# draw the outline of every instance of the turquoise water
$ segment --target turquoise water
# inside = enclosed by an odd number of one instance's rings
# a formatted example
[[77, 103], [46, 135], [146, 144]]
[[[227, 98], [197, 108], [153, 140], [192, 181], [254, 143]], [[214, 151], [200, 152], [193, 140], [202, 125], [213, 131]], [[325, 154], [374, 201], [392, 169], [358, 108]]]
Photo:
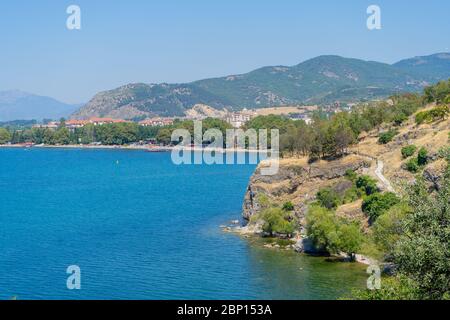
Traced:
[[[289, 252], [274, 251], [231, 234], [223, 233], [219, 226], [240, 217], [242, 200], [254, 166], [174, 166], [170, 159], [170, 154], [112, 150], [0, 149], [0, 299], [8, 299], [16, 295], [19, 299], [333, 299], [348, 293], [350, 289], [364, 285], [366, 276], [362, 267], [355, 264], [331, 263], [321, 258], [312, 258]], [[81, 290], [68, 291], [66, 268], [71, 265], [78, 265], [81, 269]]]

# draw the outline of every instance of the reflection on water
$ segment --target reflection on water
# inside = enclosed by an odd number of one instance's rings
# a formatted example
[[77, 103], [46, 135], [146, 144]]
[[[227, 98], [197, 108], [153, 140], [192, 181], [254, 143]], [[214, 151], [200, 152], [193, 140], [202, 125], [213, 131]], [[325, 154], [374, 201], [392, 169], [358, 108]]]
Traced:
[[350, 293], [350, 288], [363, 288], [366, 282], [367, 276], [365, 272], [366, 266], [356, 263], [351, 263], [333, 262], [332, 260], [322, 257], [314, 257], [297, 253], [291, 250], [285, 250], [265, 248], [261, 244], [262, 240], [250, 240], [248, 260], [254, 273], [252, 280], [255, 286], [260, 287], [264, 295], [264, 299], [298, 299], [302, 300], [317, 299], [334, 299], [342, 297]]
[[[252, 262], [253, 270], [262, 273], [260, 277], [256, 276], [254, 279], [261, 288], [267, 292], [267, 298], [279, 299], [283, 298], [292, 299], [332, 299], [338, 298], [349, 293], [349, 287], [358, 288], [362, 288], [365, 282], [366, 277], [363, 266], [355, 264], [334, 263], [328, 262], [323, 258], [300, 255], [294, 252], [282, 252], [275, 250], [260, 248], [253, 248], [249, 257]], [[272, 275], [267, 278], [267, 274]]]

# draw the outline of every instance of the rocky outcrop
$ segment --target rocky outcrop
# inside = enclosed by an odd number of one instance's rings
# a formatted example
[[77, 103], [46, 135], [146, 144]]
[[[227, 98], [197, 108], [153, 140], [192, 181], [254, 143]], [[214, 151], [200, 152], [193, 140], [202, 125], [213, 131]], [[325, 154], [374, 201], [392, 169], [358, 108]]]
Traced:
[[192, 119], [202, 119], [210, 117], [213, 118], [223, 119], [227, 116], [228, 112], [226, 109], [220, 110], [215, 109], [207, 105], [201, 104], [196, 104], [193, 108], [189, 109], [184, 112], [187, 118]]
[[306, 159], [288, 159], [280, 160], [280, 166], [278, 174], [271, 176], [265, 176], [261, 174], [261, 169], [266, 164], [262, 163], [251, 178], [245, 197], [243, 207], [243, 218], [250, 222], [251, 217], [259, 213], [264, 205], [261, 201], [267, 199], [271, 202], [281, 204], [290, 201], [294, 204], [296, 215], [301, 221], [304, 217], [306, 210], [308, 204], [315, 199], [316, 193], [322, 188], [334, 185], [345, 188], [345, 181], [340, 181], [345, 175], [348, 170], [361, 171], [365, 168], [370, 167], [370, 163], [366, 158], [355, 155], [350, 155], [340, 159], [329, 161], [319, 161], [315, 163], [309, 164]]
[[312, 255], [324, 255], [329, 253], [324, 249], [317, 248], [312, 240], [306, 237], [298, 240], [294, 245], [294, 250], [299, 253], [304, 253]]
[[431, 188], [435, 190], [440, 190], [442, 186], [442, 182], [447, 166], [447, 164], [445, 160], [442, 159], [432, 163], [425, 168], [423, 174], [424, 179], [429, 183]]

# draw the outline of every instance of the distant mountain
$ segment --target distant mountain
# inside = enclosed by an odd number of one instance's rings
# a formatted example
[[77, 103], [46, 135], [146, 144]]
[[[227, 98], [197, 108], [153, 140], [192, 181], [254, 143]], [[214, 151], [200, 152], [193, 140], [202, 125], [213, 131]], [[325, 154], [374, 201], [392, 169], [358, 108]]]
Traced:
[[96, 95], [90, 102], [75, 113], [71, 118], [88, 118], [94, 116], [102, 117], [105, 116], [114, 118], [131, 119], [147, 115], [179, 116], [184, 115], [184, 111], [201, 102], [208, 105], [222, 108], [231, 104], [223, 97], [217, 96], [204, 90], [198, 86], [191, 84], [139, 84], [130, 84], [110, 91], [102, 92]]
[[291, 67], [278, 66], [272, 67], [265, 67], [254, 71], [247, 74], [200, 81], [193, 83], [203, 89], [216, 95], [224, 97], [229, 101], [232, 107], [243, 107], [250, 108], [303, 103], [309, 104], [314, 103], [319, 103], [358, 98], [370, 98], [398, 91], [411, 91], [420, 89], [424, 84], [421, 78], [410, 75], [387, 64], [344, 58], [337, 56], [321, 56]]
[[50, 97], [40, 96], [16, 90], [10, 91], [0, 91], [0, 121], [27, 120], [58, 119], [62, 117], [67, 117], [81, 106], [79, 105], [71, 105], [60, 102]]
[[435, 82], [449, 77], [450, 69], [450, 53], [440, 53], [432, 55], [421, 57], [417, 57], [409, 59], [403, 60], [393, 65], [406, 72], [424, 76], [428, 81]]
[[166, 116], [177, 116], [182, 115], [196, 104], [204, 104], [219, 109], [225, 108], [235, 110], [246, 108], [258, 108], [284, 105], [329, 103], [338, 101], [351, 102], [389, 96], [394, 93], [419, 91], [432, 82], [450, 77], [450, 68], [446, 67], [449, 54], [436, 55], [405, 60], [393, 65], [376, 62], [332, 56], [321, 56], [290, 67], [283, 66], [265, 67], [245, 74], [202, 80], [185, 84], [131, 84], [109, 91], [97, 94], [92, 100], [73, 115], [74, 118], [86, 118], [92, 116], [104, 116], [131, 119], [137, 117], [157, 115]]

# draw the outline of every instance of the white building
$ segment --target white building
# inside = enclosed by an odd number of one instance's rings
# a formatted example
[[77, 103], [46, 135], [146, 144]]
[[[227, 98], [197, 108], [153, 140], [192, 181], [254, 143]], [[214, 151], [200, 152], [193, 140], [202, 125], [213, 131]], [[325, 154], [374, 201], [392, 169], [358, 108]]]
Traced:
[[239, 128], [249, 121], [254, 117], [255, 117], [255, 113], [247, 111], [245, 108], [243, 111], [230, 113], [227, 116], [226, 121], [230, 124], [235, 128]]

